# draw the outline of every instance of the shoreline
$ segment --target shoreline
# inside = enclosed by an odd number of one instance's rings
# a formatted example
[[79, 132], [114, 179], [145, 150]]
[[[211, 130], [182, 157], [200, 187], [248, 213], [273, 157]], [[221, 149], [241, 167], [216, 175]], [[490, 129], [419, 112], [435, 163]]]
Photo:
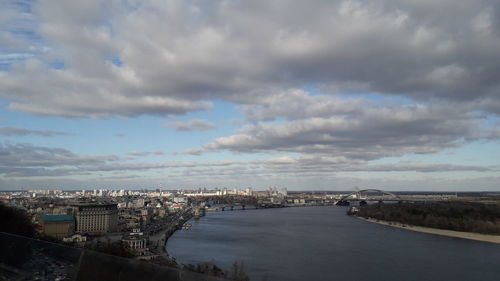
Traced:
[[181, 214], [179, 214], [177, 218], [169, 224], [162, 230], [152, 235], [149, 235], [149, 243], [151, 243], [150, 248], [151, 252], [155, 253], [163, 258], [171, 260], [176, 260], [168, 252], [166, 248], [167, 243], [169, 239], [175, 232], [181, 228], [183, 224], [190, 220], [194, 217], [191, 211], [185, 211]]
[[383, 221], [371, 218], [366, 218], [357, 216], [353, 216], [353, 217], [369, 222], [407, 230], [424, 233], [437, 235], [458, 238], [466, 239], [485, 242], [500, 244], [500, 235], [492, 235], [476, 233], [468, 232], [463, 232], [451, 230], [432, 228], [427, 227], [410, 225], [397, 222], [393, 222]]

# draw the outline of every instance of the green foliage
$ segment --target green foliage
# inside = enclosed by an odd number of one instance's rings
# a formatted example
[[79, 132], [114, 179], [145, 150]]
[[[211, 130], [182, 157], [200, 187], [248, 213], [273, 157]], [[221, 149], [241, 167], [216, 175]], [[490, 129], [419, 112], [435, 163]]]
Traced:
[[471, 232], [487, 234], [500, 234], [500, 208], [498, 205], [467, 202], [460, 202], [425, 202], [409, 203], [387, 204], [382, 203], [361, 207], [357, 213], [358, 216], [393, 222], [398, 222], [413, 225], [459, 231]]

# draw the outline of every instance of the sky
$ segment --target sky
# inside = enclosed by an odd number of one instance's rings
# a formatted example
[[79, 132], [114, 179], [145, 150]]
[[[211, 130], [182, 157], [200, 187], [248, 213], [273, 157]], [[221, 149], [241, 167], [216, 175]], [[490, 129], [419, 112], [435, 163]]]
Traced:
[[216, 0], [97, 0], [75, 1], [41, 0], [0, 0], [0, 190], [42, 189], [241, 188], [251, 187], [257, 190], [276, 187], [292, 190], [351, 190], [355, 188], [377, 188], [387, 190], [466, 191], [500, 191], [500, 2], [487, 0], [399, 0], [344, 1]]

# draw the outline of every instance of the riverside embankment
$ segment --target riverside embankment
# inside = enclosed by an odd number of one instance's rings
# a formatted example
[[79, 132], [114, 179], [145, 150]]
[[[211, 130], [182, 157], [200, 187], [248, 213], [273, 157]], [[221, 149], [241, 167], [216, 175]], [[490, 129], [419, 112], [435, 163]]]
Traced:
[[163, 230], [149, 236], [150, 246], [150, 250], [159, 254], [166, 255], [168, 256], [165, 245], [170, 237], [174, 234], [176, 230], [180, 229], [183, 225], [185, 223], [193, 217], [193, 213], [192, 213], [191, 209], [187, 209], [182, 211], [177, 214], [170, 220], [163, 225]]
[[500, 235], [490, 235], [477, 233], [465, 232], [433, 228], [418, 226], [410, 225], [402, 223], [396, 222], [383, 221], [371, 218], [367, 218], [356, 216], [352, 216], [365, 221], [379, 224], [399, 228], [419, 232], [437, 235], [459, 238], [474, 240], [493, 243], [500, 244]]

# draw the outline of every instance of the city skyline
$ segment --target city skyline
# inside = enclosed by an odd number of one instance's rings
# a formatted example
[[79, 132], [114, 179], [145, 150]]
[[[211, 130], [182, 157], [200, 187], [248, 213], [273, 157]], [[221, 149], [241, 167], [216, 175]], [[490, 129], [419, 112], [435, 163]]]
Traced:
[[486, 1], [416, 1], [295, 1], [285, 5], [279, 1], [93, 1], [9, 0], [0, 4], [0, 190], [49, 188], [56, 189], [225, 188], [245, 188], [264, 189], [274, 186], [295, 190], [348, 190], [355, 187], [391, 190], [500, 191], [500, 80], [496, 75], [500, 70], [500, 4]]

